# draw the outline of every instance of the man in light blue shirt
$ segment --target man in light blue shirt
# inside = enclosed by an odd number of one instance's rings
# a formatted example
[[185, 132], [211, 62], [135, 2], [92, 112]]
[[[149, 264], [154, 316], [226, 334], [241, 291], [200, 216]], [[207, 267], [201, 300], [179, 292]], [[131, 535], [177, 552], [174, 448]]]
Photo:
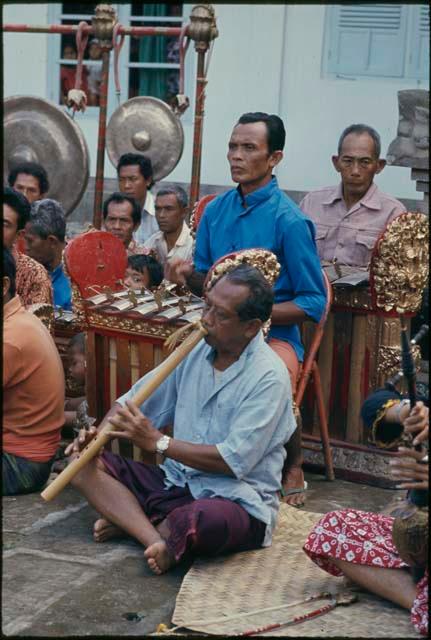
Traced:
[[[185, 555], [213, 554], [257, 548], [270, 545], [278, 510], [278, 494], [285, 455], [284, 445], [295, 429], [289, 376], [283, 363], [264, 341], [261, 329], [271, 312], [274, 293], [258, 269], [242, 264], [219, 279], [207, 294], [207, 305], [201, 320], [209, 333], [139, 408], [131, 401], [137, 390], [157, 373], [156, 369], [137, 382], [127, 394], [119, 398], [105, 419], [115, 426], [112, 436], [130, 441], [145, 451], [163, 453], [164, 461], [160, 468], [106, 453], [82, 469], [72, 482], [104, 517], [96, 522], [94, 532], [95, 541], [103, 541], [121, 532], [126, 532], [147, 547], [145, 554], [150, 569], [159, 574], [167, 570]], [[161, 436], [157, 430], [173, 423], [173, 437]], [[77, 451], [85, 445], [92, 432], [69, 448]]]
[[[199, 295], [205, 275], [215, 261], [232, 251], [260, 247], [274, 252], [282, 267], [274, 288], [275, 298], [268, 344], [283, 359], [291, 377], [292, 388], [295, 389], [304, 352], [300, 337], [299, 324], [308, 319], [319, 321], [325, 308], [326, 294], [315, 239], [314, 224], [279, 187], [273, 171], [283, 158], [285, 132], [283, 121], [277, 116], [259, 112], [243, 114], [234, 127], [229, 142], [227, 157], [230, 165], [232, 179], [239, 186], [217, 197], [207, 205], [197, 230], [194, 264], [173, 259], [166, 270], [166, 278], [180, 284], [186, 282], [191, 289]], [[295, 506], [303, 505], [306, 486], [302, 469], [301, 436], [299, 427], [288, 445], [288, 451], [282, 485], [286, 502]]]

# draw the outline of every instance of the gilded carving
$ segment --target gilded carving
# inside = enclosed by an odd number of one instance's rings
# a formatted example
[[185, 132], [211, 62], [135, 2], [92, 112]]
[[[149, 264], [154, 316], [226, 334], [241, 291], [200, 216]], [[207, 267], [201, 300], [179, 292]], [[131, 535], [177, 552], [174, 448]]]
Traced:
[[190, 16], [190, 23], [188, 27], [187, 34], [189, 38], [195, 41], [195, 50], [205, 52], [208, 48], [211, 41], [218, 37], [218, 30], [216, 25], [216, 21], [214, 9], [211, 4], [198, 4], [193, 7]]
[[105, 48], [111, 48], [112, 44], [113, 28], [117, 21], [116, 13], [113, 7], [108, 4], [98, 4], [95, 9], [95, 15], [92, 19], [92, 25], [94, 29], [94, 36], [100, 41], [100, 45]]
[[116, 331], [150, 337], [156, 337], [164, 340], [176, 331], [177, 326], [170, 324], [157, 324], [149, 322], [145, 322], [131, 318], [124, 317], [120, 315], [112, 315], [108, 316], [94, 312], [88, 314], [88, 325], [92, 328], [110, 329]]
[[242, 264], [248, 264], [259, 269], [272, 288], [280, 272], [280, 266], [275, 255], [270, 251], [262, 249], [249, 249], [242, 250], [223, 259], [212, 267], [209, 273], [209, 278], [206, 284], [207, 287], [212, 287], [220, 278], [233, 269]]
[[421, 304], [423, 291], [428, 282], [429, 238], [428, 219], [426, 215], [419, 213], [407, 213], [399, 216], [388, 226], [386, 231], [374, 250], [371, 262], [370, 278], [371, 292], [377, 308], [389, 312], [395, 312], [400, 314], [417, 312]]
[[[378, 381], [382, 384], [389, 378], [393, 376], [402, 369], [401, 354], [401, 347], [397, 346], [393, 346], [381, 345], [379, 348], [377, 370]], [[419, 371], [421, 359], [420, 347], [417, 345], [411, 346], [416, 369]]]

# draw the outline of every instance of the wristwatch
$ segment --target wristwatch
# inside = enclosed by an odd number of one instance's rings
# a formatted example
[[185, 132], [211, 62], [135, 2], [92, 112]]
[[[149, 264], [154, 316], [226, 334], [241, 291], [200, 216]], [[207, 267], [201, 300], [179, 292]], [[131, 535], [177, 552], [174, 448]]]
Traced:
[[156, 453], [161, 455], [164, 456], [166, 451], [168, 448], [171, 439], [168, 435], [164, 435], [156, 441]]

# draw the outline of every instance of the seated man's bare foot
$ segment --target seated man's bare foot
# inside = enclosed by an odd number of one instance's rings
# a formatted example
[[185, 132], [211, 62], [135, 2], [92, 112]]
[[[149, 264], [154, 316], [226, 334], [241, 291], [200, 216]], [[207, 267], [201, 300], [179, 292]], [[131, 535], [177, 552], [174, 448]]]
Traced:
[[144, 556], [147, 560], [148, 565], [151, 570], [158, 575], [160, 575], [168, 570], [175, 564], [175, 560], [170, 553], [164, 540], [161, 540], [149, 545], [144, 553]]
[[114, 538], [118, 538], [125, 537], [125, 533], [123, 530], [104, 518], [99, 518], [95, 523], [93, 529], [93, 537], [95, 542], [102, 543]]
[[307, 490], [307, 486], [301, 466], [292, 466], [284, 475], [282, 479], [281, 501], [295, 507], [302, 507], [305, 503], [305, 491]]

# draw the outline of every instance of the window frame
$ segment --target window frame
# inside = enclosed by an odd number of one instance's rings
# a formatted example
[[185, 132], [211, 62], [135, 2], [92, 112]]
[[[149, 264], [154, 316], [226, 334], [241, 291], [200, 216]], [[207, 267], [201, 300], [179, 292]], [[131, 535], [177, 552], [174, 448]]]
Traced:
[[[119, 57], [119, 78], [121, 90], [119, 100], [116, 94], [113, 69], [113, 56], [111, 52], [108, 91], [108, 119], [118, 107], [129, 99], [129, 68], [179, 68], [179, 63], [148, 63], [130, 62], [130, 36], [126, 36]], [[61, 52], [61, 34], [49, 34], [48, 40], [47, 83], [47, 93], [48, 99], [67, 111], [67, 106], [60, 104], [60, 67], [62, 63]], [[183, 3], [183, 16], [165, 17], [131, 16], [131, 3], [124, 4], [112, 4], [117, 14], [118, 22], [124, 25], [139, 25], [138, 20], [144, 20], [149, 26], [153, 22], [163, 22], [182, 25], [189, 20], [192, 4]], [[184, 82], [184, 90], [190, 101], [190, 106], [181, 117], [182, 122], [189, 124], [193, 122], [194, 102], [194, 75], [196, 71], [196, 62], [192, 42], [191, 42], [185, 59]], [[62, 14], [62, 4], [58, 3], [48, 5], [48, 18], [49, 24], [60, 24], [64, 20], [88, 20], [93, 14]], [[79, 118], [90, 121], [98, 119], [99, 107], [93, 106], [79, 113]]]

